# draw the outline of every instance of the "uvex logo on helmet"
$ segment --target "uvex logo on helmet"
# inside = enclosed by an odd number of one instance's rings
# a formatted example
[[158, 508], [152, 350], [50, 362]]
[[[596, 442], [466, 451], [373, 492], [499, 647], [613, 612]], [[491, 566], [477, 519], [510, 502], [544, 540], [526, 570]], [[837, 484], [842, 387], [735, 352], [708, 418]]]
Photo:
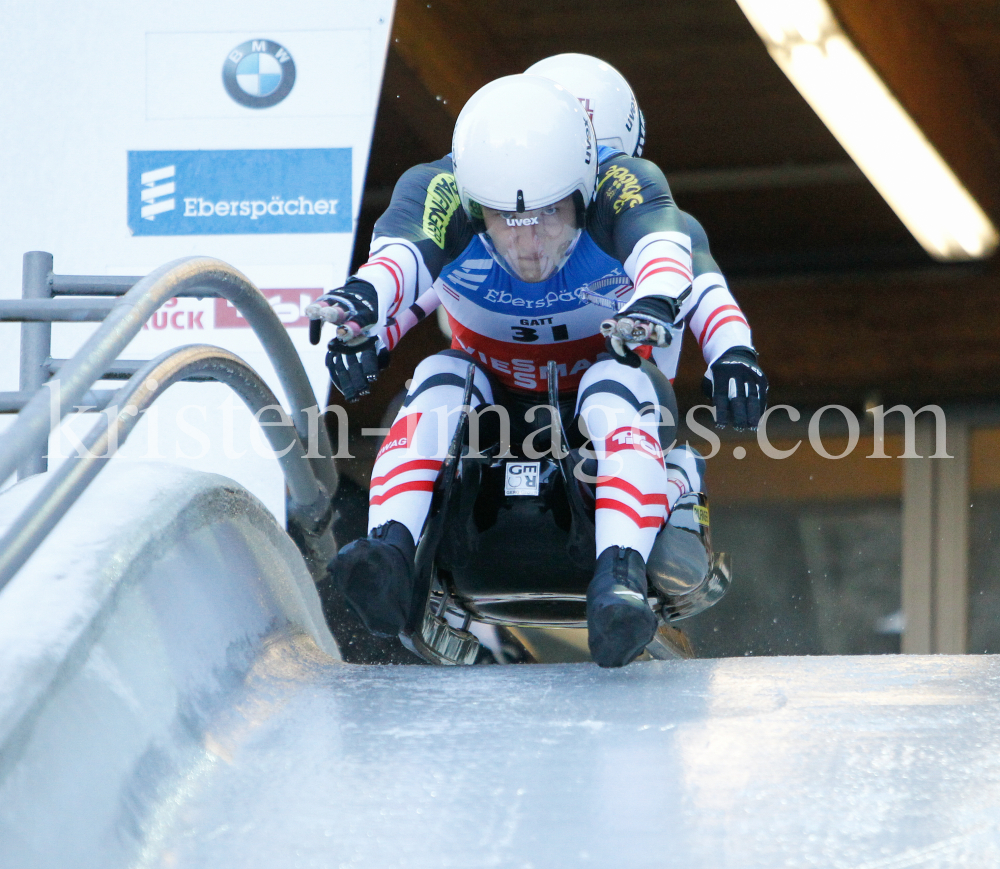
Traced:
[[[573, 94], [555, 82], [542, 76], [523, 74], [502, 77], [487, 84], [470, 97], [457, 119], [453, 139], [454, 172], [462, 205], [470, 218], [479, 219], [474, 202], [505, 213], [504, 217], [520, 217], [579, 192], [585, 204], [592, 202], [597, 180], [596, 138], [583, 108]], [[580, 135], [580, 123], [585, 125], [584, 136]]]
[[508, 226], [515, 227], [538, 225], [539, 221], [538, 216], [527, 218], [506, 218], [506, 223]]

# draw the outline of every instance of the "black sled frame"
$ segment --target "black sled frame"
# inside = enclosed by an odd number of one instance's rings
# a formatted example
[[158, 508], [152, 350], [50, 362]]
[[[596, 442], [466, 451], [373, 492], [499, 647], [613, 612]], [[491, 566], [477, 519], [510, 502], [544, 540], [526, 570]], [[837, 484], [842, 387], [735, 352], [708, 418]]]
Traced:
[[[501, 486], [507, 464], [518, 458], [501, 454], [499, 445], [479, 456], [470, 456], [465, 448], [476, 365], [468, 364], [459, 422], [435, 485], [430, 508], [416, 551], [414, 591], [410, 619], [399, 639], [423, 660], [442, 665], [474, 664], [480, 652], [480, 642], [468, 629], [473, 620], [509, 627], [586, 627], [586, 590], [595, 565], [593, 509], [575, 472], [587, 462], [577, 451], [567, 449], [560, 416], [553, 412], [551, 452], [538, 465], [539, 495], [532, 497], [507, 498]], [[661, 659], [694, 657], [689, 641], [673, 623], [702, 612], [722, 598], [732, 579], [726, 555], [711, 552], [706, 498], [699, 492], [681, 497], [658, 537], [647, 565], [650, 603], [661, 625], [647, 649], [651, 657]], [[642, 363], [661, 394], [661, 405], [676, 410], [669, 382], [651, 363]], [[526, 546], [543, 569], [530, 574], [518, 568], [509, 553]], [[548, 363], [548, 406], [558, 409], [558, 373], [554, 362]]]

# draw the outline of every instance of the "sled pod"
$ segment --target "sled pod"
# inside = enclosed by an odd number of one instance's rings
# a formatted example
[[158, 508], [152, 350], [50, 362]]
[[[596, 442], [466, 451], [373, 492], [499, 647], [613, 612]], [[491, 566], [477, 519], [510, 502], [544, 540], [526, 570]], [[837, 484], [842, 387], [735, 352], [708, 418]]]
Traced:
[[663, 597], [663, 618], [668, 621], [674, 621], [700, 613], [720, 600], [729, 588], [731, 573], [725, 554], [713, 554], [707, 498], [704, 493], [687, 493], [678, 499], [668, 521], [657, 536], [647, 564], [647, 575], [650, 582]]

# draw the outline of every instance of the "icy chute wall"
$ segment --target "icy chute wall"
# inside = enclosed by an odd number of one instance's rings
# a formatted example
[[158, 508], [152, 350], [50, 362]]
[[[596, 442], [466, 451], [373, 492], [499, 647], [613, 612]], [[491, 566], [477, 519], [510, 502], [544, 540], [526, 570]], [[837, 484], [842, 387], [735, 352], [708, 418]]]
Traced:
[[[271, 673], [339, 660], [337, 645], [326, 627], [313, 581], [293, 543], [254, 497], [227, 478], [165, 464], [111, 461], [0, 596], [0, 867], [137, 866], [178, 803], [177, 794], [200, 768], [226, 755], [213, 734], [245, 726], [260, 710], [239, 710], [245, 686], [263, 669]], [[0, 529], [7, 528], [46, 480], [38, 474], [0, 495]]]

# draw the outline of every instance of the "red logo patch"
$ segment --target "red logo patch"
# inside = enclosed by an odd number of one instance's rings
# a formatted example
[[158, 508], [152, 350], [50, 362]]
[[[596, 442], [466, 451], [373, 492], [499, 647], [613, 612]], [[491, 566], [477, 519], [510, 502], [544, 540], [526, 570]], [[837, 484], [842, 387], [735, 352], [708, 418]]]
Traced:
[[410, 444], [415, 430], [423, 413], [416, 412], [398, 419], [392, 426], [376, 457], [376, 462], [386, 453], [395, 449], [407, 448]]
[[622, 427], [611, 433], [605, 440], [605, 455], [625, 450], [636, 450], [657, 459], [663, 465], [662, 452], [654, 439], [643, 431], [632, 427]]

